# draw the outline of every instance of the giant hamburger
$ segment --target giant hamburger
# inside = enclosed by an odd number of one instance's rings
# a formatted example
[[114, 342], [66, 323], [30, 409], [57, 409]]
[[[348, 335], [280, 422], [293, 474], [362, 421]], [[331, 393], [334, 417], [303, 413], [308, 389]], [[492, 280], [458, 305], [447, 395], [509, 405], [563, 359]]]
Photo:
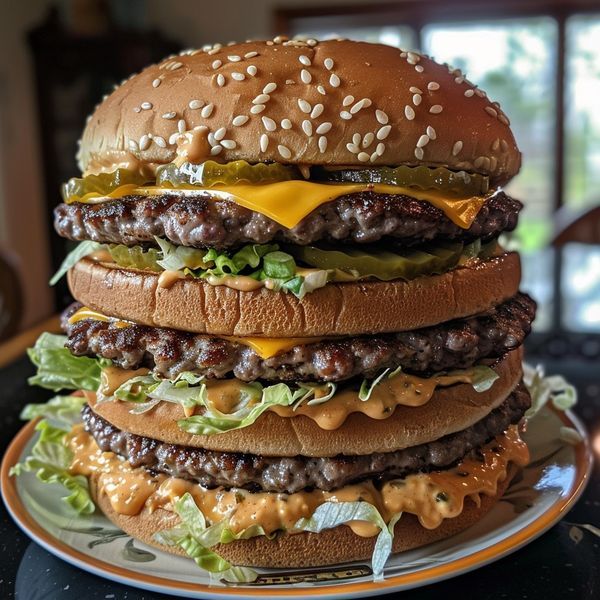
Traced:
[[67, 181], [54, 220], [59, 235], [81, 243], [63, 265], [75, 303], [62, 315], [66, 338], [43, 335], [30, 354], [40, 370], [33, 383], [77, 391], [75, 396], [59, 397], [50, 409], [30, 409], [30, 414], [60, 416], [75, 408], [80, 422], [45, 440], [67, 449], [62, 480], [71, 491], [68, 501], [83, 513], [98, 508], [126, 533], [165, 550], [189, 556], [226, 579], [249, 577], [244, 567], [316, 566], [372, 558], [375, 575], [380, 576], [387, 556], [449, 536], [477, 522], [499, 500], [515, 469], [529, 460], [520, 434], [531, 399], [522, 381], [522, 345], [534, 317], [535, 303], [520, 291], [519, 256], [499, 245], [498, 236], [515, 228], [521, 204], [501, 190], [520, 168], [520, 154], [503, 110], [459, 72], [421, 55], [386, 46], [341, 40], [323, 42], [276, 40], [210, 47], [173, 56], [124, 82], [95, 109], [84, 131], [79, 155], [82, 177]]

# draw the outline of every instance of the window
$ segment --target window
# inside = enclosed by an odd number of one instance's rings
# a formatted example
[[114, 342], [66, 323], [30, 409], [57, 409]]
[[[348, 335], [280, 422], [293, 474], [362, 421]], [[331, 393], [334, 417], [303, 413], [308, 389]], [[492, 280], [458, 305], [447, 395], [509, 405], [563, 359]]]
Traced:
[[511, 126], [524, 157], [521, 173], [507, 187], [506, 191], [525, 202], [516, 235], [523, 262], [523, 289], [538, 299], [539, 309], [534, 329], [539, 332], [566, 329], [576, 332], [600, 332], [600, 265], [597, 253], [578, 244], [557, 253], [550, 246], [554, 233], [553, 213], [563, 205], [572, 210], [581, 210], [600, 204], [600, 111], [597, 107], [600, 96], [600, 11], [592, 2], [572, 2], [550, 1], [473, 3], [466, 0], [451, 4], [435, 0], [425, 3], [407, 1], [383, 5], [319, 8], [312, 15], [309, 10], [281, 11], [278, 16], [291, 35], [301, 34], [322, 38], [333, 35], [418, 49], [438, 60], [460, 68], [502, 106], [511, 119]]

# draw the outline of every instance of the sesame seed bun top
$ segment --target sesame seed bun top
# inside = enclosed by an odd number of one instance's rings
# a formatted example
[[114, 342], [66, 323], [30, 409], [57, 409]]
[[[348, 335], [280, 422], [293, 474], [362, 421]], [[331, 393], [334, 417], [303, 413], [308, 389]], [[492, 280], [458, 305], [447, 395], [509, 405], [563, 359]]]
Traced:
[[93, 173], [127, 167], [152, 173], [157, 166], [181, 158], [199, 162], [209, 159], [224, 162], [243, 159], [252, 163], [270, 161], [294, 164], [316, 164], [369, 166], [425, 164], [488, 174], [494, 186], [505, 183], [519, 171], [521, 156], [503, 111], [458, 71], [413, 52], [405, 52], [389, 46], [344, 40], [298, 42], [277, 38], [273, 41], [253, 42], [188, 51], [145, 69], [122, 84], [96, 108], [83, 133], [79, 156], [82, 172]]

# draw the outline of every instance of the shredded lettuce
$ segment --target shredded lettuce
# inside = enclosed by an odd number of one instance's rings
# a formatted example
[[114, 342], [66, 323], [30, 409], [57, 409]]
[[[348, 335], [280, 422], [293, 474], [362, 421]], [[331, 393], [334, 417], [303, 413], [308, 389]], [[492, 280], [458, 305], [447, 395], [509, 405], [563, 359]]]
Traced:
[[531, 396], [532, 401], [532, 405], [525, 415], [527, 418], [531, 418], [545, 406], [550, 400], [554, 407], [561, 411], [565, 411], [573, 407], [577, 401], [577, 391], [575, 387], [567, 382], [562, 376], [545, 376], [543, 367], [539, 364], [536, 368], [524, 362], [523, 367], [523, 381]]
[[71, 355], [70, 351], [64, 347], [68, 337], [45, 332], [38, 338], [33, 348], [28, 349], [28, 355], [30, 359], [37, 368], [37, 373], [27, 381], [32, 385], [37, 385], [57, 392], [63, 389], [96, 391], [99, 387], [102, 367], [112, 364], [110, 360]]
[[21, 420], [32, 420], [41, 417], [48, 419], [54, 422], [70, 426], [76, 423], [80, 420], [81, 409], [85, 403], [85, 398], [82, 396], [55, 396], [46, 403], [38, 404], [29, 404], [25, 406], [20, 415]]
[[74, 476], [68, 471], [74, 455], [64, 442], [68, 432], [64, 429], [55, 427], [46, 420], [42, 420], [36, 425], [36, 429], [39, 433], [39, 437], [32, 449], [30, 454], [23, 463], [19, 463], [10, 468], [10, 475], [18, 476], [25, 472], [35, 472], [38, 479], [44, 483], [59, 483], [71, 493], [62, 499], [78, 514], [92, 514], [96, 509], [89, 492], [89, 486], [87, 478], [80, 475]]
[[77, 245], [75, 249], [70, 252], [65, 258], [57, 271], [50, 280], [50, 285], [54, 285], [80, 260], [86, 256], [104, 247], [102, 244], [91, 241], [83, 241]]

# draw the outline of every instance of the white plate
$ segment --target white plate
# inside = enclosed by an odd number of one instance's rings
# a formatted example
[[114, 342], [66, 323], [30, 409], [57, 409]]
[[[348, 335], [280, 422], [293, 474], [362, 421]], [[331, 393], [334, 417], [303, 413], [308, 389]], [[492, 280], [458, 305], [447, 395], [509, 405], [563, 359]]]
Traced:
[[589, 477], [592, 459], [587, 441], [572, 445], [560, 440], [560, 427], [572, 426], [585, 436], [581, 423], [571, 414], [560, 414], [546, 408], [530, 422], [525, 436], [531, 452], [531, 463], [517, 474], [501, 501], [477, 524], [453, 537], [418, 549], [390, 557], [385, 570], [385, 582], [374, 583], [368, 563], [353, 563], [342, 566], [315, 569], [271, 570], [261, 569], [257, 583], [229, 585], [213, 581], [190, 560], [162, 552], [133, 539], [119, 530], [103, 516], [79, 517], [66, 516], [63, 487], [40, 483], [31, 472], [14, 479], [7, 475], [11, 466], [26, 456], [35, 440], [34, 423], [24, 427], [7, 449], [2, 465], [2, 492], [7, 508], [20, 527], [45, 549], [70, 563], [99, 576], [148, 590], [193, 598], [255, 597], [286, 598], [291, 596], [360, 597], [417, 587], [452, 577], [499, 559], [533, 540], [562, 518], [583, 491]]

